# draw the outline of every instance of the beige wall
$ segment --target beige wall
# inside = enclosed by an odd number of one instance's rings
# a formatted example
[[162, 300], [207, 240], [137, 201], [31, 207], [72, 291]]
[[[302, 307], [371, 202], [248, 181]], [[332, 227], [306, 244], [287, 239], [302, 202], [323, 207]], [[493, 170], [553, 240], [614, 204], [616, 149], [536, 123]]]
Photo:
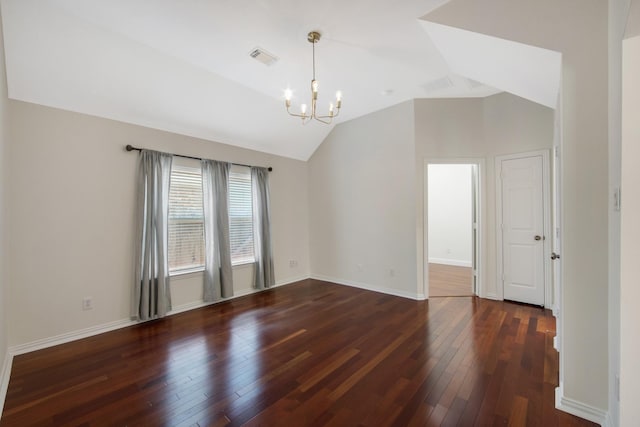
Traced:
[[415, 209], [415, 191], [413, 102], [409, 101], [336, 126], [309, 160], [310, 230], [310, 246], [312, 275], [337, 282], [414, 298], [419, 297], [416, 286]]
[[[609, 156], [609, 190], [612, 195], [621, 185], [621, 135], [622, 81], [622, 40], [624, 36], [630, 0], [610, 0], [609, 5], [608, 23], [609, 27], [609, 42], [608, 46], [609, 64], [608, 74], [609, 142], [608, 152]], [[609, 378], [609, 413], [612, 425], [619, 425], [619, 404], [617, 388], [617, 379], [620, 373], [620, 245], [621, 238], [620, 225], [621, 216], [619, 211], [609, 211], [609, 291], [608, 296], [609, 318], [608, 332]]]
[[463, 99], [415, 100], [337, 126], [309, 161], [309, 178], [312, 275], [334, 281], [416, 298], [423, 297], [424, 215], [424, 161], [469, 158], [484, 160], [485, 165], [483, 187], [484, 246], [483, 279], [486, 295], [496, 298], [495, 191], [494, 156], [551, 148], [553, 141], [553, 110], [508, 94], [501, 94], [483, 99]]
[[[3, 38], [1, 12], [0, 13], [0, 389], [1, 391], [3, 381], [8, 381], [8, 378], [4, 378], [4, 375], [9, 375], [3, 369], [7, 355], [7, 325], [5, 292], [7, 281], [5, 259], [7, 240], [7, 227], [5, 211], [6, 207], [5, 199], [6, 189], [6, 148], [8, 141], [7, 129], [9, 124], [8, 115], [8, 105], [6, 77], [4, 58], [4, 43]], [[4, 400], [4, 394], [0, 391], [0, 414]]]
[[[8, 190], [9, 219], [13, 235], [7, 261], [10, 266], [8, 296], [11, 303], [7, 311], [10, 325], [8, 344], [12, 346], [129, 318], [130, 292], [133, 270], [133, 245], [136, 154], [124, 151], [124, 145], [129, 144], [159, 150], [241, 163], [274, 167], [270, 180], [276, 281], [280, 284], [309, 276], [308, 230], [307, 165], [303, 162], [123, 123], [11, 100], [9, 106], [11, 116], [9, 164], [11, 185]], [[196, 306], [202, 300], [202, 274], [197, 274], [171, 279], [174, 310]], [[237, 294], [250, 291], [251, 267], [234, 268], [234, 287]], [[85, 295], [93, 298], [94, 309], [82, 312], [80, 303]], [[289, 268], [289, 260], [297, 260], [297, 267]]]
[[622, 136], [622, 174], [621, 178], [623, 191], [621, 218], [621, 234], [620, 329], [620, 426], [636, 426], [640, 417], [640, 406], [637, 401], [640, 394], [640, 368], [637, 363], [640, 359], [640, 343], [638, 330], [640, 323], [640, 311], [637, 306], [640, 299], [640, 288], [638, 284], [640, 276], [640, 224], [639, 216], [640, 208], [640, 192], [637, 187], [640, 182], [640, 171], [638, 164], [640, 153], [640, 77], [640, 35], [623, 41]]
[[[512, 95], [504, 93], [481, 99], [424, 99], [415, 101], [416, 142], [415, 146], [417, 217], [424, 218], [424, 162], [431, 160], [458, 159], [462, 158], [483, 160], [485, 168], [481, 171], [482, 223], [483, 246], [480, 250], [483, 257], [481, 264], [481, 280], [483, 284], [482, 297], [496, 298], [502, 294], [497, 288], [496, 269], [495, 156], [520, 153], [551, 148], [553, 143], [553, 110]], [[423, 240], [422, 228], [420, 223], [416, 235], [419, 249], [423, 247]], [[419, 261], [418, 269], [423, 268]]]

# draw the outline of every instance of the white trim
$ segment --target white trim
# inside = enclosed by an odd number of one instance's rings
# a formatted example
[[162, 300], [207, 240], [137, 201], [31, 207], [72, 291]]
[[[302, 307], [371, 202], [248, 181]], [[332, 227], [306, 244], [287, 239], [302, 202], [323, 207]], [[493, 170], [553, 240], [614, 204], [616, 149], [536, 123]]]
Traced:
[[498, 294], [492, 293], [488, 293], [486, 294], [485, 294], [484, 298], [498, 301], [502, 301], [502, 298], [497, 295]]
[[[54, 346], [97, 335], [119, 329], [143, 323], [138, 321], [127, 319], [123, 319], [106, 323], [37, 340], [31, 342], [10, 347], [8, 352], [12, 355], [18, 355]], [[184, 304], [176, 307], [166, 314], [169, 316], [191, 310], [222, 302], [271, 289], [274, 287], [259, 290], [253, 289], [248, 289], [233, 296], [219, 301], [211, 302], [198, 301]], [[275, 287], [283, 286], [310, 278], [306, 276], [302, 278], [290, 279], [276, 283]]]
[[2, 368], [0, 372], [0, 416], [2, 414], [7, 392], [9, 383], [12, 364], [13, 359], [13, 355], [8, 350], [5, 355], [4, 362]]
[[509, 160], [540, 156], [542, 157], [542, 179], [543, 217], [543, 236], [545, 236], [543, 243], [544, 292], [544, 307], [548, 309], [552, 309], [551, 262], [550, 258], [552, 238], [551, 231], [551, 210], [549, 154], [549, 150], [538, 150], [529, 152], [497, 156], [495, 159], [495, 194], [496, 208], [495, 206], [496, 220], [495, 226], [496, 234], [496, 284], [497, 294], [502, 301], [504, 298], [504, 279], [503, 281], [504, 267], [502, 262], [503, 256], [502, 233], [502, 161]]
[[485, 298], [493, 298], [485, 293], [483, 273], [485, 266], [484, 235], [486, 228], [485, 219], [484, 221], [485, 191], [486, 185], [485, 180], [486, 170], [484, 158], [424, 158], [423, 161], [423, 225], [423, 254], [422, 261], [423, 267], [423, 283], [419, 284], [418, 289], [422, 289], [423, 293], [418, 293], [418, 299], [428, 299], [429, 291], [429, 272], [428, 265], [429, 261], [428, 240], [428, 164], [470, 164], [476, 166], [476, 180], [475, 184], [476, 198], [475, 203], [477, 227], [477, 237], [476, 246], [474, 250], [477, 265], [475, 270], [476, 284], [475, 295]]
[[416, 300], [425, 300], [426, 298], [424, 294], [413, 293], [396, 289], [384, 287], [379, 287], [374, 285], [327, 276], [316, 274], [312, 274], [310, 278], [314, 279], [329, 282], [340, 285], [348, 286], [370, 291], [377, 292], [389, 295]]
[[440, 264], [453, 266], [466, 267], [472, 267], [472, 262], [470, 261], [458, 260], [453, 259], [437, 258], [430, 257], [428, 260], [428, 263], [435, 264]]
[[9, 352], [14, 356], [31, 352], [81, 339], [134, 325], [140, 322], [128, 319], [123, 319], [98, 325], [49, 337], [10, 347]]
[[611, 411], [607, 411], [606, 413], [606, 417], [605, 422], [601, 425], [604, 427], [614, 427], [615, 425], [611, 413]]
[[598, 424], [602, 426], [610, 426], [609, 421], [610, 417], [607, 411], [592, 406], [564, 396], [563, 382], [555, 389], [555, 404], [556, 408], [563, 411]]

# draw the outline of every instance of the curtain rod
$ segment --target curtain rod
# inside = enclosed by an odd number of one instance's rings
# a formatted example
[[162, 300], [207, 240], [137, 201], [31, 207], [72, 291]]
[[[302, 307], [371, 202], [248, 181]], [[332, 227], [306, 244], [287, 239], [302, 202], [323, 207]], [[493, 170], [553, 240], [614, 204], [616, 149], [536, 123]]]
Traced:
[[[174, 156], [191, 159], [198, 160], [209, 160], [198, 157], [184, 155], [172, 153], [168, 153], [173, 155]], [[141, 151], [144, 149], [142, 148], [135, 147], [129, 144], [125, 147], [126, 151]], [[253, 166], [249, 165], [238, 163], [231, 163], [234, 165], [247, 167], [251, 167]], [[268, 167], [267, 169], [270, 173], [273, 169], [272, 167]]]

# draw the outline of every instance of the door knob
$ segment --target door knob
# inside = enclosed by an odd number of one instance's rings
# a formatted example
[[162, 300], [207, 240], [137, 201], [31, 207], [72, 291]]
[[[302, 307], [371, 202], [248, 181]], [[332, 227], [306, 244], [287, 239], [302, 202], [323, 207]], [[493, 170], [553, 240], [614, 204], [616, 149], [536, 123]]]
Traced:
[[555, 253], [556, 252], [552, 252], [551, 257], [552, 260], [555, 260], [560, 258], [560, 255]]
[[537, 235], [533, 238], [537, 241], [538, 241], [542, 239], [543, 238], [539, 235]]

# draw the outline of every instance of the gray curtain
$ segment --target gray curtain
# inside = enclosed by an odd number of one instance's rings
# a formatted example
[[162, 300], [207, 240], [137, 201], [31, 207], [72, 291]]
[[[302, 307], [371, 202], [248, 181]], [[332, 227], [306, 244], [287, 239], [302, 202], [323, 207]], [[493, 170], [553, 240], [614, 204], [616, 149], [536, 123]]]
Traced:
[[273, 264], [273, 257], [271, 239], [271, 229], [270, 218], [269, 173], [266, 168], [256, 167], [252, 167], [251, 170], [253, 203], [253, 224], [254, 246], [255, 263], [256, 267], [255, 276], [255, 288], [260, 289], [272, 287], [275, 283]]
[[168, 205], [172, 155], [148, 150], [142, 150], [139, 155], [137, 187], [137, 228], [135, 277], [132, 308], [132, 318], [139, 320], [147, 320], [163, 317], [171, 308], [168, 262]]
[[205, 250], [206, 254], [205, 263], [204, 296], [204, 301], [209, 302], [233, 296], [233, 286], [229, 228], [228, 195], [228, 188], [230, 163], [221, 162], [212, 160], [201, 160], [202, 170], [204, 216], [205, 232]]

